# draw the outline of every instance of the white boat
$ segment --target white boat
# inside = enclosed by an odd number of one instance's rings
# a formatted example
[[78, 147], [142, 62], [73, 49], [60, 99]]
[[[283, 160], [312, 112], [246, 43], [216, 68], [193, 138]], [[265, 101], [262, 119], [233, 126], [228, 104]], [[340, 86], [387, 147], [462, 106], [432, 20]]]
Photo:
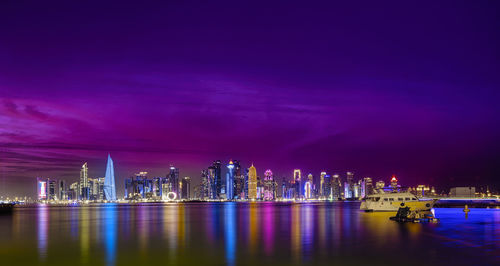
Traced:
[[426, 211], [432, 209], [432, 208], [437, 200], [435, 199], [419, 199], [414, 195], [408, 192], [401, 193], [385, 193], [370, 195], [365, 198], [361, 203], [360, 210], [369, 211], [387, 211], [396, 212], [401, 207], [409, 207], [413, 210]]

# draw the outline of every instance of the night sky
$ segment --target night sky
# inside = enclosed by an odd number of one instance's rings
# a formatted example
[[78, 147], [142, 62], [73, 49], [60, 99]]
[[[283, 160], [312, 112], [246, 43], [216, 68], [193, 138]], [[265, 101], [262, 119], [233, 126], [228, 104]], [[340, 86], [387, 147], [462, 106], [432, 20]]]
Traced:
[[191, 176], [195, 186], [199, 181], [199, 172], [214, 160], [238, 159], [247, 168], [252, 161], [261, 177], [266, 169], [272, 169], [276, 178], [291, 177], [294, 167], [318, 176], [321, 171], [343, 174], [350, 169], [359, 178], [368, 176], [388, 182], [391, 175], [396, 173], [402, 185], [430, 184], [442, 188], [457, 185], [487, 185], [499, 188], [500, 162], [500, 32], [499, 1], [398, 1], [382, 5], [375, 1], [335, 4], [330, 2], [250, 1], [205, 2], [168, 1], [164, 3], [65, 1], [49, 5], [41, 1], [1, 1], [0, 6], [0, 194], [35, 196], [37, 176], [77, 181], [81, 164], [88, 160], [90, 177], [104, 176], [107, 153], [114, 159], [119, 197], [123, 194], [123, 179], [139, 171], [149, 171], [149, 177], [166, 175], [170, 164], [179, 167], [182, 176]]

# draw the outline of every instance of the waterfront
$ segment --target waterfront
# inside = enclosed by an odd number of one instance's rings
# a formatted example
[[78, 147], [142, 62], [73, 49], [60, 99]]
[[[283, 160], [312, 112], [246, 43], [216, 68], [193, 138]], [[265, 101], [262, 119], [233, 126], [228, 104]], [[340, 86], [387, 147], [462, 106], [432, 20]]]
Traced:
[[13, 214], [0, 216], [0, 255], [3, 265], [146, 265], [253, 265], [258, 264], [289, 265], [310, 264], [319, 265], [334, 264], [349, 265], [426, 264], [487, 265], [499, 262], [500, 236], [500, 209], [473, 209], [466, 220], [461, 208], [435, 208], [436, 217], [442, 220], [437, 224], [400, 224], [387, 220], [391, 213], [369, 213], [359, 212], [359, 202], [287, 203], [227, 203], [122, 204], [108, 204], [71, 207], [40, 206], [15, 209]]

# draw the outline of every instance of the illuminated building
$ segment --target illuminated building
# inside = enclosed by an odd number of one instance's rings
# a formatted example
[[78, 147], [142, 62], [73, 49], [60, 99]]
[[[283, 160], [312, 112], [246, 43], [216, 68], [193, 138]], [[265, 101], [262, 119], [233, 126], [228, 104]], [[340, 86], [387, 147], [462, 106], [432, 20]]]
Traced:
[[308, 180], [308, 181], [305, 182], [304, 189], [304, 196], [306, 199], [310, 199], [312, 196], [312, 182]]
[[395, 175], [393, 175], [391, 179], [391, 186], [393, 190], [393, 191], [397, 191], [398, 185], [398, 181]]
[[217, 195], [218, 195], [217, 191], [217, 187], [215, 182], [216, 178], [216, 170], [214, 166], [213, 165], [207, 168], [207, 181], [209, 197], [211, 199], [217, 199]]
[[89, 200], [104, 200], [104, 182], [105, 182], [104, 178], [99, 178], [91, 179], [93, 178], [88, 178], [89, 186]]
[[273, 177], [273, 174], [271, 170], [269, 169], [265, 171], [263, 184], [264, 190], [263, 200], [274, 200], [276, 197], [276, 191], [277, 187]]
[[47, 190], [48, 192], [47, 185], [47, 179], [45, 179], [37, 178], [37, 189], [38, 199], [41, 200], [47, 200]]
[[253, 164], [252, 164], [250, 168], [249, 167], [248, 180], [248, 198], [251, 199], [257, 199], [257, 174], [256, 169]]
[[344, 190], [344, 196], [346, 199], [350, 199], [354, 197], [354, 174], [351, 172], [347, 172], [346, 176], [346, 180]]
[[198, 197], [201, 199], [206, 199], [210, 198], [210, 193], [209, 193], [211, 190], [210, 185], [210, 181], [208, 175], [208, 171], [206, 170], [202, 170], [201, 173], [201, 185]]
[[47, 200], [53, 201], [57, 199], [57, 195], [56, 191], [57, 183], [55, 180], [50, 180], [49, 178], [47, 181]]
[[380, 180], [381, 181], [377, 181], [376, 184], [376, 189], [383, 189], [385, 186], [385, 182]]
[[66, 182], [63, 180], [59, 180], [59, 198], [61, 200], [66, 200], [67, 198], [67, 191]]
[[226, 192], [224, 187], [226, 182], [222, 182], [221, 171], [221, 161], [219, 160], [215, 161], [214, 161], [212, 166], [213, 168], [214, 189], [215, 197], [213, 198], [220, 198], [221, 194]]
[[79, 186], [79, 182], [75, 182], [70, 185], [69, 190], [67, 194], [68, 201], [69, 200], [77, 200], [79, 196], [79, 192], [80, 190]]
[[153, 184], [152, 180], [147, 179], [147, 172], [140, 172], [135, 176], [135, 180], [133, 177], [125, 179], [125, 199], [133, 199], [135, 200], [140, 199], [153, 198], [153, 194], [152, 185]]
[[372, 178], [368, 177], [365, 177], [363, 181], [363, 187], [364, 195], [361, 196], [364, 197], [365, 197], [374, 193], [373, 184]]
[[181, 190], [180, 188], [181, 193], [180, 198], [183, 199], [190, 199], [190, 189], [191, 181], [190, 177], [185, 177], [182, 179], [181, 186]]
[[286, 192], [288, 192], [287, 181], [283, 177], [281, 188], [281, 198], [286, 199], [290, 198], [289, 197], [288, 193]]
[[88, 200], [90, 195], [88, 179], [88, 169], [87, 162], [85, 162], [82, 166], [80, 173], [80, 189], [81, 189], [79, 198], [82, 200]]
[[108, 157], [106, 169], [104, 181], [104, 186], [103, 188], [104, 196], [103, 198], [108, 201], [117, 201], [115, 183], [114, 168], [113, 161], [108, 153]]
[[323, 183], [321, 191], [320, 191], [322, 198], [330, 198], [330, 197], [332, 193], [332, 179], [330, 175], [326, 174], [323, 177]]
[[244, 199], [245, 197], [245, 175], [242, 173], [241, 168], [239, 161], [235, 160], [233, 161], [234, 165], [234, 198], [239, 199]]
[[323, 197], [324, 196], [325, 184], [325, 176], [327, 175], [326, 172], [321, 172], [320, 175], [320, 181], [319, 192], [319, 196]]
[[235, 171], [235, 167], [232, 160], [231, 159], [229, 163], [227, 166], [226, 182], [225, 189], [226, 199], [231, 200], [234, 198], [234, 181]]
[[453, 197], [459, 197], [474, 198], [476, 193], [476, 188], [474, 187], [454, 187], [450, 189], [450, 196]]
[[356, 183], [354, 183], [352, 193], [352, 198], [357, 199], [359, 198], [361, 193], [360, 192], [360, 184], [359, 184], [360, 182]]
[[153, 198], [157, 199], [161, 199], [162, 197], [162, 177], [153, 177], [152, 182], [152, 192]]
[[332, 177], [331, 184], [331, 198], [335, 200], [337, 200], [341, 198], [341, 182], [340, 177], [338, 174], [334, 174]]
[[170, 188], [169, 192], [175, 192], [177, 196], [179, 193], [179, 169], [173, 166], [170, 166], [170, 171], [168, 175], [168, 181], [170, 184], [171, 190]]
[[302, 186], [301, 185], [302, 180], [301, 179], [301, 170], [299, 169], [295, 169], [294, 171], [294, 175], [293, 182], [295, 190], [294, 197], [297, 198], [301, 198], [303, 190]]

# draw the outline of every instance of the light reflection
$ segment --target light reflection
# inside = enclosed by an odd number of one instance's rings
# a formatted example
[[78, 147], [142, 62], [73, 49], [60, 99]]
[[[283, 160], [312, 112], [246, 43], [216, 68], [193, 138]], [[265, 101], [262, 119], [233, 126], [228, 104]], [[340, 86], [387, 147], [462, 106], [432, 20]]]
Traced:
[[44, 260], [47, 256], [48, 237], [49, 215], [49, 207], [48, 207], [44, 205], [40, 205], [38, 208], [38, 231], [37, 229], [38, 237], [38, 252], [41, 259]]
[[224, 210], [225, 224], [224, 222], [225, 230], [225, 241], [226, 259], [227, 265], [235, 265], [236, 251], [236, 243], [237, 239], [236, 230], [236, 203], [232, 202], [224, 203]]
[[317, 218], [318, 223], [318, 227], [319, 241], [320, 249], [322, 253], [325, 253], [326, 243], [326, 213], [325, 208], [327, 208], [323, 205], [318, 207], [318, 220]]
[[274, 240], [274, 213], [273, 213], [275, 206], [271, 203], [266, 203], [263, 208], [263, 240], [264, 252], [269, 256], [273, 254]]
[[115, 265], [116, 250], [117, 238], [117, 208], [116, 204], [110, 204], [104, 208], [104, 236], [106, 256], [106, 265], [110, 266]]
[[257, 249], [258, 241], [259, 227], [258, 208], [257, 203], [253, 202], [252, 202], [250, 203], [249, 204], [250, 211], [249, 220], [250, 220], [249, 227], [249, 249], [251, 254], [255, 253]]
[[292, 211], [291, 209], [292, 214], [291, 225], [291, 248], [292, 256], [297, 264], [300, 264], [301, 260], [301, 238], [302, 234], [300, 231], [301, 227], [300, 210], [300, 204], [293, 204], [291, 205]]
[[89, 208], [87, 207], [81, 207], [80, 210], [80, 246], [81, 258], [82, 264], [86, 264], [88, 263], [89, 255], [89, 247], [90, 243], [89, 236]]

